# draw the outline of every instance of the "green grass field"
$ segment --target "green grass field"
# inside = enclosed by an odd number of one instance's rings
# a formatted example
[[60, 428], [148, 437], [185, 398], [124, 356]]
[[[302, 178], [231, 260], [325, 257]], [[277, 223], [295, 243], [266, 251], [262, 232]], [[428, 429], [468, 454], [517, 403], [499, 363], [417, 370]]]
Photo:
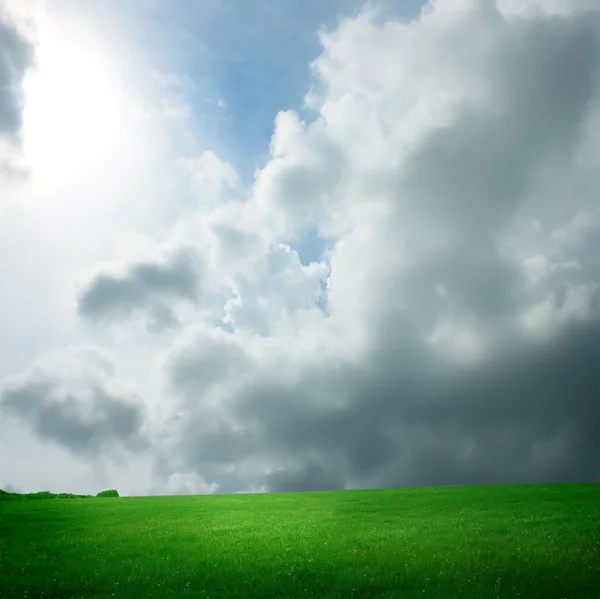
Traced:
[[140, 598], [185, 597], [208, 598], [252, 597], [264, 599], [283, 597], [356, 598], [360, 597], [437, 598], [599, 599], [600, 595], [600, 484], [554, 484], [546, 485], [499, 485], [273, 494], [154, 497], [101, 497], [8, 501], [0, 501], [0, 598]]

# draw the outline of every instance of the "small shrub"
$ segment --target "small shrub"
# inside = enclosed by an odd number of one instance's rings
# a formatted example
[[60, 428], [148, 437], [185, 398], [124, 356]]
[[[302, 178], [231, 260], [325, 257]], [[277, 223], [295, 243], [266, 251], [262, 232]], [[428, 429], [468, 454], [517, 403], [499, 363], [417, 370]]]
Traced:
[[16, 493], [10, 492], [0, 489], [0, 501], [21, 500], [31, 500], [54, 499], [64, 499], [83, 498], [92, 497], [92, 495], [86, 495], [67, 493], [63, 493], [55, 494], [48, 491], [43, 491], [32, 493]]
[[110, 490], [106, 490], [101, 492], [96, 495], [96, 497], [119, 497], [119, 493], [116, 489], [112, 489]]
[[40, 492], [25, 494], [31, 499], [48, 499], [55, 498], [54, 494], [48, 491], [40, 491]]
[[91, 495], [74, 494], [70, 493], [60, 493], [55, 496], [59, 499], [83, 498], [91, 497]]

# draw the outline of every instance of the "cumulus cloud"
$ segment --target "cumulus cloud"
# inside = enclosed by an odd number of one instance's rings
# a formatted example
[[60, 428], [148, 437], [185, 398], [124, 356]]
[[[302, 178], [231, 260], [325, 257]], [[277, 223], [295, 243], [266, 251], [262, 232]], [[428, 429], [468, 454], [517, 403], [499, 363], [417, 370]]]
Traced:
[[322, 286], [330, 270], [324, 262], [311, 264], [307, 266], [301, 264], [298, 254], [288, 246], [281, 244], [270, 248], [259, 270], [255, 271], [251, 277], [238, 276], [230, 287], [235, 296], [225, 304], [225, 322], [230, 323], [236, 330], [266, 335], [274, 332], [278, 327], [303, 310], [315, 309], [317, 302], [323, 293]]
[[113, 366], [103, 352], [92, 347], [69, 347], [61, 354], [44, 359], [24, 374], [10, 377], [3, 382], [0, 388], [0, 411], [7, 417], [16, 418], [25, 424], [43, 440], [50, 441], [61, 446], [79, 457], [93, 458], [105, 452], [110, 454], [116, 444], [136, 452], [147, 448], [147, 442], [143, 435], [144, 408], [142, 402], [118, 381], [112, 380]]
[[[170, 410], [152, 431], [157, 490], [234, 493], [249, 490], [285, 491], [414, 485], [575, 480], [600, 481], [600, 470], [594, 458], [600, 451], [600, 209], [598, 199], [600, 157], [595, 140], [600, 132], [600, 9], [590, 3], [437, 0], [428, 4], [417, 19], [408, 23], [372, 6], [321, 35], [323, 52], [313, 63], [314, 82], [306, 99], [316, 117], [304, 123], [297, 112], [283, 110], [275, 120], [269, 160], [257, 174], [245, 201], [225, 197], [224, 189], [238, 181], [232, 168], [211, 152], [188, 164], [198, 186], [199, 215], [173, 229], [171, 247], [190, 242], [201, 266], [192, 269], [187, 258], [130, 260], [120, 274], [97, 273], [78, 297], [80, 315], [110, 319], [143, 310], [159, 329], [174, 323], [176, 305], [185, 301], [191, 307], [163, 353], [164, 405]], [[310, 230], [327, 239], [329, 248], [318, 261], [303, 265], [295, 247]], [[49, 401], [25, 399], [19, 412], [27, 417]], [[36, 398], [51, 393], [38, 383]]]
[[[315, 269], [314, 286], [304, 296], [291, 278], [253, 272], [254, 291], [239, 285], [264, 311], [235, 312], [236, 299], [228, 300], [233, 333], [200, 334], [172, 352], [171, 380], [187, 419], [170, 429], [168, 443], [179, 466], [219, 479], [234, 464], [239, 485], [254, 470], [253, 483], [278, 491], [398, 485], [600, 479], [593, 457], [599, 452], [599, 274], [595, 251], [600, 231], [588, 217], [597, 213], [591, 193], [597, 186], [597, 158], [587, 141], [591, 128], [597, 132], [600, 14], [592, 9], [518, 12], [510, 4], [431, 2], [418, 20], [405, 24], [370, 9], [321, 37], [325, 50], [312, 66], [316, 79], [310, 98], [318, 119], [304, 124], [294, 112], [281, 112], [276, 120], [269, 163], [258, 173], [250, 199], [279, 243], [279, 257], [294, 255], [284, 248], [311, 227], [335, 241], [326, 267]], [[278, 304], [259, 299], [272, 281], [278, 300], [307, 298], [289, 308], [292, 316], [313, 305], [314, 317], [296, 321], [289, 329], [265, 326], [277, 322]], [[319, 308], [316, 282], [327, 278], [326, 313]], [[243, 337], [261, 322], [264, 338]], [[274, 258], [273, 250], [262, 250], [263, 269]]]
[[170, 300], [183, 300], [194, 304], [199, 298], [199, 261], [192, 248], [178, 248], [170, 253], [165, 259], [148, 260], [127, 265], [123, 272], [119, 273], [100, 272], [94, 275], [82, 291], [78, 299], [78, 312], [84, 317], [99, 320], [128, 317], [137, 310], [149, 310], [149, 326], [155, 330], [176, 326], [178, 322], [171, 308], [164, 302]]
[[233, 166], [222, 160], [212, 151], [206, 151], [197, 157], [181, 159], [181, 163], [190, 178], [193, 189], [202, 207], [203, 206], [213, 206], [220, 201], [225, 191], [235, 189], [238, 183], [238, 176]]

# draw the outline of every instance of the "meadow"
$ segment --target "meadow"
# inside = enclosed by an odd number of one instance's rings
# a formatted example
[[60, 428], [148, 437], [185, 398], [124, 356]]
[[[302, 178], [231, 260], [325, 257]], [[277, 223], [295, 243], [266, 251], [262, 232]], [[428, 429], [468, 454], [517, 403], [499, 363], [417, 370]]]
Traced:
[[265, 494], [152, 497], [79, 497], [0, 501], [0, 598], [84, 599], [193, 597], [198, 599], [255, 598], [389, 598], [598, 599], [600, 595], [600, 484], [569, 484], [493, 485]]

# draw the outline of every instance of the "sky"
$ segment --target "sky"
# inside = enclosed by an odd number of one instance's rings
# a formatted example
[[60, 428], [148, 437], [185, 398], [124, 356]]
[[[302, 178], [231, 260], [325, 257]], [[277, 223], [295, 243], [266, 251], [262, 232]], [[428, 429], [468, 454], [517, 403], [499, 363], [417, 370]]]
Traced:
[[485, 0], [375, 1], [159, 0], [0, 0], [0, 489], [85, 493], [116, 487], [122, 495], [281, 492], [439, 485], [600, 481], [600, 49], [600, 5], [594, 0]]

